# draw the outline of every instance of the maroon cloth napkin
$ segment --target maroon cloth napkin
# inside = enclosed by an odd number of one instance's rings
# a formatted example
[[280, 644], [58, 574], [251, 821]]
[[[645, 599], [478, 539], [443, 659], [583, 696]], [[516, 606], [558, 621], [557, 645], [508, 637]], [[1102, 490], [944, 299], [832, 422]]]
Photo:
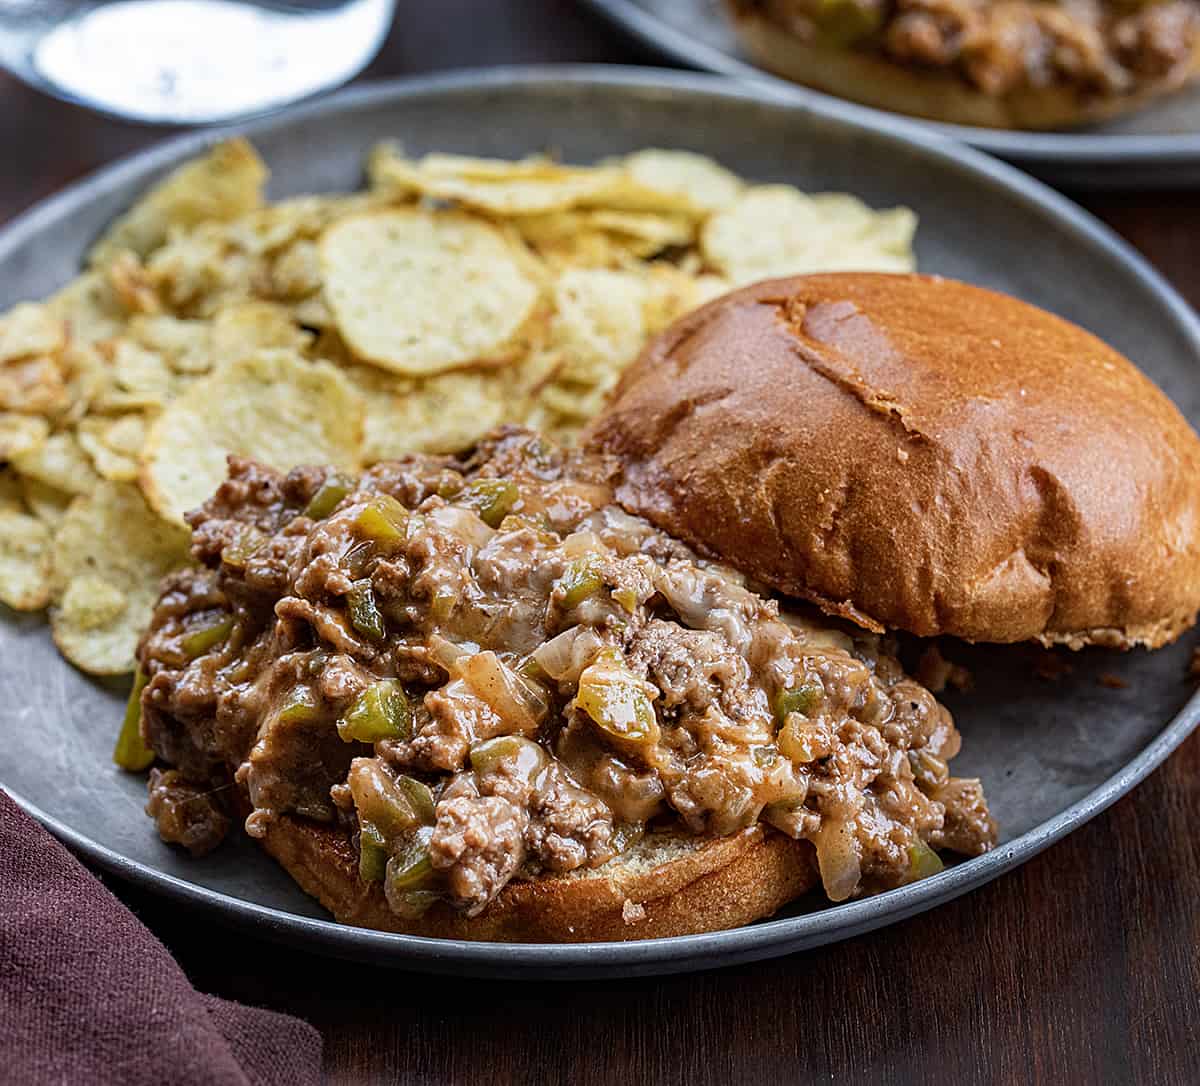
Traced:
[[314, 1028], [294, 1018], [197, 993], [162, 944], [65, 849], [0, 791], [0, 1081], [25, 1084], [119, 1083], [123, 1086], [302, 1086], [321, 1082], [321, 1039]]

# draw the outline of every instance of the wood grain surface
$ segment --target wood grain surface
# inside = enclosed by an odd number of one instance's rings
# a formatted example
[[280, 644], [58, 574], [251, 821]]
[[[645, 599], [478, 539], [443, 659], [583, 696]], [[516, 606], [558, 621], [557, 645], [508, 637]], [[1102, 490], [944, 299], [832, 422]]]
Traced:
[[[302, 1015], [325, 1034], [327, 1075], [332, 1083], [712, 1083], [868, 1082], [881, 1083], [1200, 1084], [1200, 733], [1132, 795], [1020, 870], [929, 914], [840, 945], [767, 963], [678, 978], [561, 984], [447, 980], [335, 962], [237, 935], [126, 887], [113, 885], [172, 949], [200, 989]], [[598, 19], [565, 0], [450, 0], [420, 4], [401, 1], [397, 27], [365, 78], [510, 62], [654, 62], [649, 56]], [[126, 126], [50, 100], [0, 75], [0, 221], [104, 162], [162, 138], [163, 130]], [[1193, 305], [1200, 305], [1200, 193], [1161, 192], [1073, 195], [1127, 238], [1170, 278]]]

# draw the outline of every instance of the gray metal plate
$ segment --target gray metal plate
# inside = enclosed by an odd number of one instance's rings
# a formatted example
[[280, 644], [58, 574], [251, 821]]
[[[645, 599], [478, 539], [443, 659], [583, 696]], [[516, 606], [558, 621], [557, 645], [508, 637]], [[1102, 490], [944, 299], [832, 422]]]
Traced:
[[[333, 925], [267, 858], [242, 839], [197, 862], [161, 845], [142, 810], [144, 781], [115, 770], [109, 758], [125, 694], [87, 679], [60, 660], [40, 618], [7, 614], [0, 624], [0, 781], [61, 837], [96, 864], [264, 935], [339, 955], [412, 968], [492, 975], [570, 976], [681, 971], [785, 953], [841, 938], [911, 915], [994, 878], [1056, 840], [1123, 794], [1159, 763], [1195, 725], [1200, 707], [1184, 677], [1193, 638], [1157, 654], [1081, 653], [1070, 676], [1053, 685], [1033, 678], [1028, 649], [958, 648], [978, 680], [975, 692], [950, 699], [966, 739], [958, 771], [983, 777], [1004, 837], [1000, 849], [924, 882], [879, 897], [831, 908], [809, 900], [791, 915], [733, 932], [621, 945], [511, 946], [431, 941]], [[511, 156], [551, 148], [581, 163], [647, 145], [686, 147], [714, 155], [748, 178], [856, 192], [875, 205], [907, 203], [920, 214], [920, 267], [1009, 291], [1084, 324], [1134, 357], [1195, 421], [1200, 415], [1200, 326], [1184, 304], [1132, 250], [1070, 203], [1001, 163], [926, 136], [902, 137], [816, 109], [770, 103], [714, 77], [638, 70], [557, 68], [502, 70], [397, 83], [356, 91], [244, 127], [273, 168], [272, 196], [356, 187], [363, 151], [380, 138], [400, 139], [411, 152], [437, 149]], [[211, 133], [176, 140], [115, 166], [39, 206], [0, 233], [0, 306], [47, 293], [74, 274], [89, 240], [151, 180], [219, 135]], [[1118, 673], [1129, 685], [1116, 691], [1098, 683], [1101, 672]]]
[[666, 56], [694, 68], [753, 81], [762, 94], [830, 107], [849, 119], [870, 119], [890, 125], [919, 125], [1009, 160], [1050, 182], [1067, 187], [1094, 188], [1127, 187], [1180, 187], [1200, 183], [1200, 84], [1131, 115], [1073, 131], [1025, 132], [925, 122], [859, 105], [790, 82], [757, 68], [742, 49], [723, 9], [723, 0], [586, 0], [596, 10]]

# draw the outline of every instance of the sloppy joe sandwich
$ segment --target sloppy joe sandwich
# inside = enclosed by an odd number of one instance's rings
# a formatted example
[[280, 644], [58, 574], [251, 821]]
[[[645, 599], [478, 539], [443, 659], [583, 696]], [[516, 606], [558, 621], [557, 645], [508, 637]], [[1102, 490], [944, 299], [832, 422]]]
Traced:
[[678, 934], [732, 926], [766, 916], [819, 882], [835, 902], [901, 885], [940, 870], [939, 850], [974, 856], [994, 844], [995, 831], [978, 781], [950, 776], [960, 739], [948, 712], [902, 669], [879, 636], [800, 613], [760, 590], [726, 562], [707, 558], [612, 501], [613, 462], [594, 453], [562, 452], [529, 431], [509, 429], [484, 441], [467, 457], [419, 455], [379, 464], [354, 478], [323, 467], [280, 473], [237, 457], [217, 494], [189, 516], [197, 566], [169, 576], [139, 649], [141, 734], [165, 767], [151, 772], [149, 809], [163, 836], [201, 854], [218, 843], [235, 818], [341, 921], [399, 931], [490, 940], [609, 940]]
[[1191, 82], [1200, 70], [1200, 4], [1193, 0], [1127, 3], [1122, 0], [895, 0], [726, 0], [743, 44], [758, 63], [777, 74], [865, 104], [945, 122], [989, 127], [1041, 129], [1081, 125], [1132, 111]]
[[1200, 604], [1200, 440], [1168, 398], [1126, 358], [1077, 326], [1008, 296], [937, 277], [848, 273], [771, 280], [727, 295], [680, 320], [643, 353], [585, 439], [592, 448], [621, 460], [618, 501], [704, 553], [736, 556], [738, 567], [764, 584], [873, 630], [900, 629], [922, 636], [953, 635], [975, 641], [1160, 646], [1194, 623]]

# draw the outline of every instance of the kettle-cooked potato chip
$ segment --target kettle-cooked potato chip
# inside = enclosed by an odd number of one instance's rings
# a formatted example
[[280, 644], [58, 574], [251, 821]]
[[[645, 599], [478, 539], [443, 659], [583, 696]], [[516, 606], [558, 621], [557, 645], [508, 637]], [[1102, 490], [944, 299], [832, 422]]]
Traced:
[[249, 141], [239, 138], [218, 144], [207, 154], [184, 164], [172, 172], [111, 225], [89, 254], [89, 261], [93, 268], [108, 264], [120, 251], [127, 250], [142, 258], [164, 241], [171, 227], [191, 227], [203, 222], [229, 221], [259, 206], [268, 171]]
[[66, 334], [65, 323], [46, 306], [32, 303], [20, 303], [0, 317], [0, 363], [37, 355], [51, 355], [61, 349], [65, 342]]
[[164, 522], [148, 507], [141, 492], [132, 484], [100, 481], [89, 494], [75, 499], [56, 528], [52, 549], [54, 583], [59, 599], [51, 611], [52, 635], [61, 652], [78, 667], [93, 674], [114, 675], [133, 671], [136, 642], [148, 623], [163, 575], [188, 563], [189, 531]]
[[359, 358], [391, 371], [412, 376], [425, 376], [474, 363], [508, 361], [526, 324], [534, 314], [539, 296], [539, 286], [527, 272], [527, 265], [503, 233], [485, 221], [462, 213], [412, 208], [354, 216], [327, 228], [320, 243], [326, 295], [344, 341]]
[[308, 361], [291, 350], [264, 350], [223, 364], [171, 402], [152, 424], [144, 449], [140, 481], [151, 507], [167, 520], [182, 524], [184, 513], [202, 503], [225, 478], [228, 454], [248, 455], [282, 471], [303, 464], [331, 464], [347, 470], [357, 470], [362, 460], [363, 403], [345, 376], [331, 363]]
[[0, 510], [0, 601], [17, 610], [37, 610], [47, 605], [51, 597], [51, 579], [50, 534], [48, 526], [40, 519], [13, 508], [6, 507]]
[[16, 457], [34, 452], [44, 444], [49, 434], [50, 427], [47, 421], [39, 416], [5, 412], [0, 414], [0, 460], [11, 461]]
[[98, 478], [89, 460], [72, 431], [61, 431], [51, 435], [37, 447], [12, 457], [12, 463], [19, 473], [61, 490], [79, 494], [88, 493]]
[[645, 187], [679, 196], [686, 200], [692, 211], [706, 213], [722, 209], [734, 203], [746, 186], [741, 179], [710, 158], [689, 151], [645, 149], [626, 156], [620, 162], [633, 180]]
[[736, 286], [772, 277], [841, 270], [903, 272], [914, 268], [911, 242], [917, 219], [907, 207], [875, 212], [853, 197], [811, 197], [788, 185], [750, 187], [733, 205], [709, 218], [701, 233], [701, 248], [707, 262]]

